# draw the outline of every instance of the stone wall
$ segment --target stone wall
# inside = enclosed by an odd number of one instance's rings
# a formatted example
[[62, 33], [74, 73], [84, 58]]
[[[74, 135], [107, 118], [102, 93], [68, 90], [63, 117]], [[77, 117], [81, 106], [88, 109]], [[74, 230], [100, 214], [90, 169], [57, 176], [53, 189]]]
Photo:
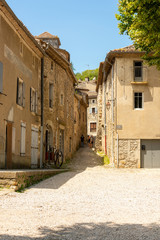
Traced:
[[97, 123], [97, 134], [96, 138], [95, 147], [97, 150], [102, 151], [102, 85], [99, 85], [99, 87], [97, 97], [97, 106], [98, 110]]
[[[118, 145], [119, 151], [119, 164], [118, 164], [120, 168], [137, 168], [139, 166], [140, 160], [140, 140], [130, 139], [120, 139], [119, 142], [119, 147]], [[116, 167], [117, 165], [117, 160], [116, 162]]]

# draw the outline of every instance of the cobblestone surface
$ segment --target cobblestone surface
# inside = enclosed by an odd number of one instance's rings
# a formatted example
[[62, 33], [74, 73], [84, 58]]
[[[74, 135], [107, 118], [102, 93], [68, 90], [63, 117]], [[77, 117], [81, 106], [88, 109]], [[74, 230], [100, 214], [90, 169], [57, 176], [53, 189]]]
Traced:
[[69, 172], [57, 175], [38, 184], [33, 186], [23, 193], [17, 193], [13, 192], [0, 195], [0, 239], [8, 240], [15, 239], [22, 240], [35, 239], [70, 240], [84, 239], [103, 240], [131, 240], [135, 239], [160, 240], [160, 169], [109, 169], [101, 166], [101, 159], [94, 154], [89, 148], [83, 148], [78, 151], [72, 162], [69, 166], [72, 170]]

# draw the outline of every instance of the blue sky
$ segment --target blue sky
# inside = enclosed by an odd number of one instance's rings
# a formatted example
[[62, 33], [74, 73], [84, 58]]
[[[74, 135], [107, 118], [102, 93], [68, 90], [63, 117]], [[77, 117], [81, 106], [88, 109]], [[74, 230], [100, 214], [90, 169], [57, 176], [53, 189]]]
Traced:
[[99, 63], [104, 60], [106, 55], [110, 50], [120, 48], [132, 44], [129, 38], [126, 36], [119, 35], [119, 30], [117, 24], [118, 23], [115, 17], [115, 13], [117, 12], [117, 8], [118, 0], [22, 0], [8, 0], [6, 1], [17, 16], [20, 19], [33, 35], [38, 35], [46, 31], [58, 36], [61, 42], [61, 48], [65, 49], [70, 53], [72, 62], [76, 71], [74, 72], [81, 72], [87, 69], [94, 69], [99, 67]]

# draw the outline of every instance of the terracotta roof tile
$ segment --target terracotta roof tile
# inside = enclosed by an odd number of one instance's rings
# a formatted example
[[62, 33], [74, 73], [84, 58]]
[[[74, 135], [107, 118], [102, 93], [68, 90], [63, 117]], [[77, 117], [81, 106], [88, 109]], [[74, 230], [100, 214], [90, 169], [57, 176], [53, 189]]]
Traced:
[[37, 36], [34, 37], [38, 38], [58, 38], [59, 40], [59, 37], [51, 34], [47, 32], [45, 32]]

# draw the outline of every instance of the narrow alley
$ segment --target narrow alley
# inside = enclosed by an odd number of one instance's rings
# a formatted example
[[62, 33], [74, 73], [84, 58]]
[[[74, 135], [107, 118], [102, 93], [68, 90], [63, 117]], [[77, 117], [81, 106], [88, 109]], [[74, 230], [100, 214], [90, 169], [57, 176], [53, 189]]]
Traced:
[[22, 240], [35, 239], [69, 240], [86, 239], [102, 240], [140, 239], [143, 235], [143, 239], [159, 239], [160, 234], [160, 230], [159, 226], [160, 222], [159, 216], [160, 208], [160, 187], [159, 183], [160, 169], [115, 169], [107, 168], [102, 165], [102, 159], [95, 154], [91, 149], [85, 147], [79, 149], [72, 160], [68, 165], [70, 171], [55, 176], [41, 182], [29, 188], [23, 193], [14, 192], [6, 194], [0, 195], [0, 240], [9, 240], [17, 239]]

